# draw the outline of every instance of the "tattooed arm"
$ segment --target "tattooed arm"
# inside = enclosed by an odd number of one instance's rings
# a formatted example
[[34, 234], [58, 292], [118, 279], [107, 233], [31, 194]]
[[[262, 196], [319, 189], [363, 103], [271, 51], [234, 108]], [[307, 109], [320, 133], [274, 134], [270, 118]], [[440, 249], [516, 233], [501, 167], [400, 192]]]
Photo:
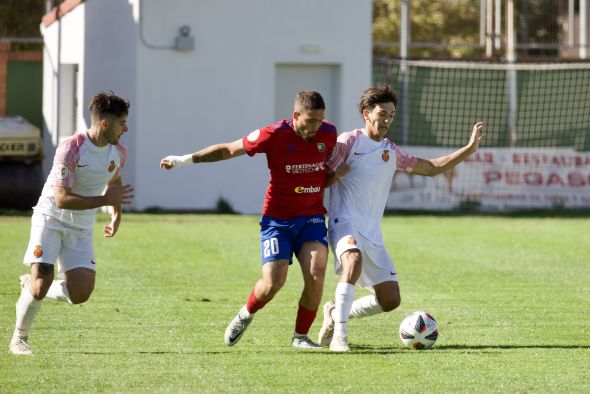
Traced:
[[160, 163], [160, 168], [170, 169], [193, 163], [215, 162], [229, 159], [243, 155], [246, 152], [243, 145], [242, 139], [241, 138], [232, 142], [213, 145], [193, 153], [182, 156], [168, 156], [162, 159]]

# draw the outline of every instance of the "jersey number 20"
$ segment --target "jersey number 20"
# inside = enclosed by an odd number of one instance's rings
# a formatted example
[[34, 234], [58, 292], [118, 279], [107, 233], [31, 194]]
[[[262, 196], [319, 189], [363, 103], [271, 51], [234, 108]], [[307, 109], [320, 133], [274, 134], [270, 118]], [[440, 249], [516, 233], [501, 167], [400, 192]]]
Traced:
[[273, 255], [275, 255], [279, 253], [279, 248], [278, 239], [276, 238], [272, 238], [264, 240], [263, 245], [263, 251], [264, 257], [268, 257], [272, 254]]

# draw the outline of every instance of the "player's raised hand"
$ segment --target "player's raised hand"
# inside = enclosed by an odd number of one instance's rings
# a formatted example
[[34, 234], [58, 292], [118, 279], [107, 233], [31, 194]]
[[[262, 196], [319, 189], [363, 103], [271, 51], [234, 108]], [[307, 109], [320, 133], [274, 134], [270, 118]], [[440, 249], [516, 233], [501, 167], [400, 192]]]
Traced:
[[169, 170], [173, 168], [181, 167], [181, 166], [192, 163], [192, 153], [187, 155], [181, 156], [169, 155], [162, 159], [160, 163], [160, 167]]
[[110, 206], [114, 206], [131, 203], [134, 196], [134, 190], [130, 184], [121, 186], [115, 185], [109, 185], [104, 195], [105, 203], [104, 205]]
[[472, 134], [469, 142], [469, 146], [473, 152], [477, 151], [478, 148], [481, 141], [485, 140], [486, 136], [485, 129], [485, 124], [482, 122], [477, 122], [473, 127]]

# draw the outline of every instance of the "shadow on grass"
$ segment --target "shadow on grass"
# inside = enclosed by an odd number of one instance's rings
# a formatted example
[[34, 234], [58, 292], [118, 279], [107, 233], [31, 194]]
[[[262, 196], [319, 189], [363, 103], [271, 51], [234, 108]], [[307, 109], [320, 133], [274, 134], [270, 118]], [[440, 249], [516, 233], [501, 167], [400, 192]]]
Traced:
[[[387, 355], [405, 353], [422, 353], [419, 351], [415, 351], [398, 346], [372, 346], [368, 345], [350, 344], [351, 352], [343, 353], [337, 352], [333, 352], [328, 349], [324, 349], [312, 351], [305, 351], [295, 350], [289, 352], [290, 356], [300, 355], [304, 356], [317, 355], [348, 355], [352, 356], [365, 354], [376, 355]], [[427, 353], [432, 350], [437, 351], [455, 350], [466, 351], [491, 351], [521, 349], [554, 349], [567, 350], [590, 349], [590, 345], [441, 345], [421, 352]], [[191, 351], [108, 351], [58, 352], [61, 353], [76, 353], [82, 355], [117, 355], [126, 354], [149, 355], [228, 355], [234, 352], [230, 350], [224, 351], [200, 351], [197, 349]], [[274, 351], [248, 349], [243, 352], [235, 352], [240, 354], [247, 353], [254, 353], [258, 354], [269, 353], [274, 353]]]
[[65, 354], [94, 355], [118, 355], [127, 354], [150, 355], [213, 355], [226, 354], [229, 352], [213, 351], [203, 351], [195, 350], [193, 351], [84, 351], [80, 352], [74, 351], [61, 351], [56, 353]]
[[472, 209], [467, 206], [464, 209], [460, 208], [456, 210], [446, 211], [433, 211], [421, 210], [417, 211], [405, 210], [385, 210], [385, 216], [435, 216], [450, 217], [473, 216], [525, 218], [590, 218], [590, 208], [569, 209], [561, 207], [557, 207], [541, 209], [529, 209], [501, 211], [494, 211], [484, 212], [478, 211], [477, 206]]
[[498, 349], [590, 349], [590, 345], [544, 345], [539, 345], [447, 345], [435, 346], [439, 349], [462, 350]]
[[[590, 345], [558, 345], [540, 344], [536, 345], [531, 345], [437, 345], [431, 350], [463, 350], [467, 351], [471, 350], [475, 351], [488, 350], [500, 350], [523, 349], [560, 349], [565, 350], [590, 349]], [[352, 344], [350, 349], [354, 352], [372, 354], [387, 354], [403, 352], [412, 350], [394, 346], [378, 346], [358, 345]]]

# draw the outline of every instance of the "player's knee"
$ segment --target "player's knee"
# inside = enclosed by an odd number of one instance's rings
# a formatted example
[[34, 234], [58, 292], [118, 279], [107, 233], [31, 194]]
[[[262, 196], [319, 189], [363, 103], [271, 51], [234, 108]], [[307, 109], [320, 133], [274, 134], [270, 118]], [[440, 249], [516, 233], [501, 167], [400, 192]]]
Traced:
[[32, 281], [29, 285], [29, 290], [31, 294], [35, 299], [40, 300], [44, 299], [48, 291], [51, 284], [51, 282], [47, 283], [44, 282], [46, 281], [39, 280], [35, 280], [37, 281]]
[[72, 304], [81, 304], [87, 301], [90, 297], [93, 291], [94, 287], [94, 282], [78, 283], [72, 286], [72, 283], [68, 283], [67, 286], [70, 300]]
[[379, 304], [384, 312], [389, 312], [395, 310], [401, 304], [401, 300], [399, 296], [395, 296], [393, 297], [389, 297]]
[[266, 295], [270, 296], [274, 296], [283, 286], [285, 282], [286, 281], [281, 279], [277, 278], [276, 279], [265, 281], [263, 284], [263, 290]]
[[34, 272], [34, 276], [41, 278], [47, 277], [52, 279], [54, 274], [54, 267], [52, 264], [42, 263], [36, 263], [33, 270]]
[[29, 284], [29, 290], [31, 294], [35, 299], [40, 300], [44, 299], [52, 283], [52, 279], [37, 278], [36, 280], [31, 280]]
[[319, 286], [323, 286], [326, 271], [326, 267], [322, 267], [318, 266], [311, 271], [311, 276], [313, 280], [314, 284], [315, 283]]
[[86, 292], [74, 293], [75, 294], [70, 293], [70, 300], [72, 304], [81, 304], [89, 300], [90, 297], [92, 293], [92, 291], [88, 291], [90, 292]]
[[341, 261], [343, 265], [344, 271], [349, 273], [353, 275], [360, 275], [362, 268], [362, 256], [359, 249], [351, 249], [343, 254], [341, 257]]

